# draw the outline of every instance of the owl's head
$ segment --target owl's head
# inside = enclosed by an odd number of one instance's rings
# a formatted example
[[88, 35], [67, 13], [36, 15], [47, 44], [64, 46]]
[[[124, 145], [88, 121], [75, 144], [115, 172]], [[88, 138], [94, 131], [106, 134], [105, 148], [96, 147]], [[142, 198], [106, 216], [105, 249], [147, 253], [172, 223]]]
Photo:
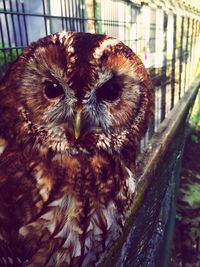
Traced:
[[65, 154], [94, 153], [98, 151], [104, 151], [110, 153], [125, 154], [132, 149], [145, 133], [152, 115], [152, 87], [150, 79], [140, 59], [123, 43], [113, 38], [103, 35], [84, 33], [67, 32], [63, 33], [57, 33], [43, 38], [25, 48], [22, 54], [11, 67], [1, 84], [1, 98], [0, 103], [4, 118], [0, 125], [2, 134], [26, 147], [44, 154], [50, 150], [54, 153]]

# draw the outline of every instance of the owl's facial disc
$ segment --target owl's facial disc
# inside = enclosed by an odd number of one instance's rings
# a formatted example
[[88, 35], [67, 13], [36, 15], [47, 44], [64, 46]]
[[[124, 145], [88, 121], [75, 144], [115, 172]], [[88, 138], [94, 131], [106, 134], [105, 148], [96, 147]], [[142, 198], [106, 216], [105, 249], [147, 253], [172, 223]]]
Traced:
[[[35, 43], [29, 48], [25, 49], [19, 63], [23, 72], [19, 87], [19, 108], [23, 110], [22, 114], [26, 136], [22, 137], [35, 148], [40, 147], [64, 154], [77, 153], [103, 150], [118, 154], [124, 146], [135, 142], [135, 138], [144, 135], [146, 122], [151, 118], [152, 111], [147, 112], [151, 103], [151, 83], [142, 63], [138, 57], [129, 48], [119, 41], [104, 35], [81, 33], [70, 33], [62, 34], [58, 33], [44, 38]], [[30, 136], [29, 140], [26, 135]]]

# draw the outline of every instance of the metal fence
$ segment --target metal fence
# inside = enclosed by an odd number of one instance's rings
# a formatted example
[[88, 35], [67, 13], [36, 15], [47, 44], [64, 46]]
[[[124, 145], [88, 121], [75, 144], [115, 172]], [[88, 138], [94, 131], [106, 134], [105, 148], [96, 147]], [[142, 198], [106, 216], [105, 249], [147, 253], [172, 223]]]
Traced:
[[2, 76], [10, 62], [20, 54], [23, 47], [29, 46], [29, 43], [43, 36], [59, 31], [83, 31], [101, 33], [105, 33], [121, 40], [131, 47], [141, 58], [145, 65], [149, 70], [154, 84], [155, 100], [155, 118], [145, 138], [142, 143], [143, 146], [148, 139], [154, 132], [170, 111], [183, 95], [195, 77], [200, 56], [199, 52], [200, 42], [200, 10], [191, 6], [181, 5], [181, 1], [158, 1], [147, 1], [142, 3], [138, 0], [134, 1], [116, 0], [67, 0], [0, 0], [0, 75]]

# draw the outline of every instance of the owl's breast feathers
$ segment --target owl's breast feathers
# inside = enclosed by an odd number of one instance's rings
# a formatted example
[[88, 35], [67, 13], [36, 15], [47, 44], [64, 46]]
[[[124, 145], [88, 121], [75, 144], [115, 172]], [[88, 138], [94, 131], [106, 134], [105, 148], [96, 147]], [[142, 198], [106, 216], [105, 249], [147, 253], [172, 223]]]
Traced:
[[48, 159], [42, 162], [37, 156], [28, 157], [14, 150], [6, 149], [2, 155], [0, 161], [0, 202], [4, 204], [0, 207], [1, 224], [0, 233], [1, 241], [0, 246], [5, 247], [4, 252], [7, 263], [5, 266], [9, 266], [9, 261], [14, 262], [14, 266], [18, 266], [18, 262], [24, 262], [26, 266], [81, 266], [90, 266], [99, 260], [99, 256], [105, 251], [120, 234], [128, 208], [133, 197], [135, 186], [134, 179], [129, 171], [118, 158], [113, 158], [105, 153], [100, 153], [91, 155], [65, 156], [58, 160], [56, 156]]

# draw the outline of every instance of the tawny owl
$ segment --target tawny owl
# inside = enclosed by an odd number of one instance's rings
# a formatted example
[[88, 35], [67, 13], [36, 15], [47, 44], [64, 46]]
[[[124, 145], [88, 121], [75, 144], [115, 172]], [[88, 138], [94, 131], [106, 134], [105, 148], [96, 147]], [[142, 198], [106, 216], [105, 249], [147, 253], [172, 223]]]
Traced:
[[137, 144], [146, 131], [152, 114], [152, 87], [150, 79], [140, 59], [122, 42], [104, 35], [68, 32], [54, 34], [41, 39], [24, 49], [23, 53], [12, 65], [1, 83], [0, 92], [0, 129], [1, 143], [5, 145], [1, 149], [0, 166], [0, 266], [60, 266], [83, 267], [96, 266], [101, 260], [105, 252], [122, 233], [124, 222], [129, 213], [129, 208], [135, 192], [135, 182], [133, 173]]

